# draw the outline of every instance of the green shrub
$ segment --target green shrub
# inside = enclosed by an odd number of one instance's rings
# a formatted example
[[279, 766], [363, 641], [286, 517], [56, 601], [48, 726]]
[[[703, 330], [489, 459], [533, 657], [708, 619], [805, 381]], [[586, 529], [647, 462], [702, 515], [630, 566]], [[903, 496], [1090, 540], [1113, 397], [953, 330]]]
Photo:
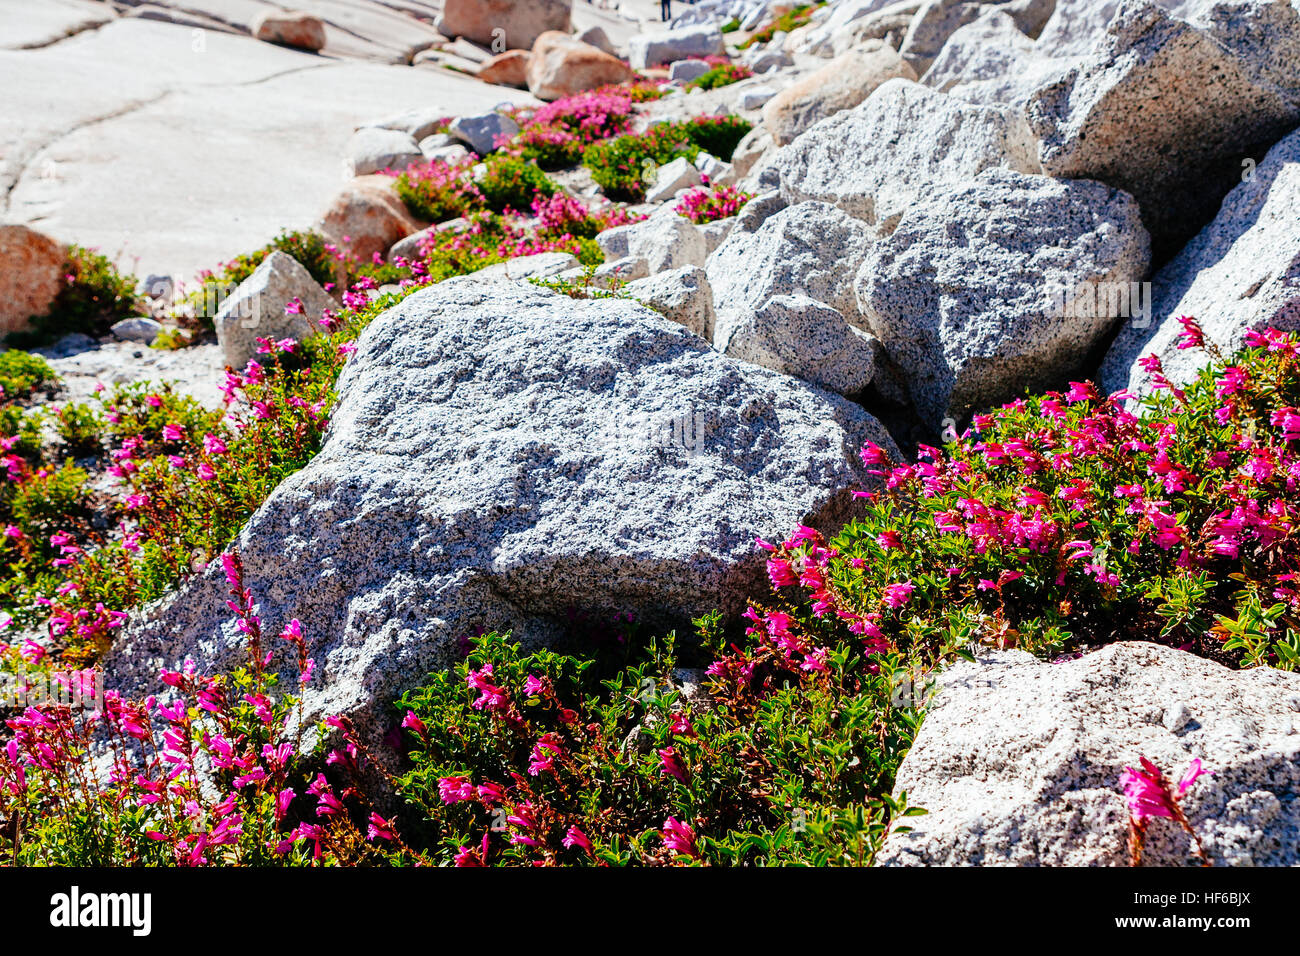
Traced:
[[635, 202], [643, 200], [647, 186], [653, 183], [658, 167], [682, 155], [693, 160], [701, 148], [693, 139], [689, 128], [686, 124], [661, 123], [642, 133], [627, 134], [589, 147], [584, 156], [584, 164], [590, 168], [594, 181], [601, 186], [610, 198]]
[[[495, 633], [473, 640], [469, 660], [402, 698], [412, 768], [400, 778], [399, 792], [426, 823], [420, 839], [436, 863], [462, 865], [603, 865], [695, 863], [722, 865], [869, 864], [887, 828], [907, 811], [888, 800], [894, 773], [919, 720], [913, 711], [890, 706], [890, 674], [848, 644], [830, 662], [824, 675], [787, 670], [758, 640], [723, 637], [716, 616], [697, 621], [704, 648], [725, 662], [708, 682], [709, 703], [682, 697], [677, 644], [672, 634], [614, 665], [607, 655], [568, 655], [545, 650], [528, 653]], [[728, 671], [744, 653], [752, 681], [740, 686]], [[633, 632], [624, 646], [636, 647]]]
[[710, 90], [720, 88], [753, 76], [752, 70], [742, 65], [729, 63], [724, 63], [715, 66], [707, 72], [686, 84], [686, 89], [697, 89]]
[[535, 199], [549, 197], [559, 189], [536, 165], [522, 158], [499, 154], [495, 154], [486, 161], [484, 174], [476, 180], [476, 184], [490, 208], [500, 213], [508, 209], [518, 212], [527, 212]]
[[778, 31], [788, 33], [808, 22], [815, 7], [823, 5], [821, 2], [816, 4], [801, 4], [782, 14], [762, 27], [743, 43], [739, 44], [739, 49], [744, 50], [758, 43], [769, 43]]
[[12, 452], [30, 462], [37, 462], [40, 458], [42, 444], [41, 425], [44, 419], [44, 412], [40, 409], [25, 409], [18, 405], [6, 403], [0, 405], [0, 437], [17, 439], [11, 448]]
[[43, 387], [57, 384], [58, 376], [43, 357], [15, 349], [10, 349], [0, 353], [0, 399], [15, 400], [27, 398], [35, 391]]
[[86, 484], [88, 476], [85, 470], [75, 465], [65, 463], [56, 470], [49, 470], [37, 475], [15, 490], [10, 506], [14, 523], [39, 544], [45, 546], [50, 535], [63, 530], [75, 522], [89, 520], [90, 513]]
[[581, 264], [586, 267], [597, 267], [605, 262], [605, 254], [593, 237], [577, 237], [579, 250], [576, 254]]
[[279, 251], [286, 253], [302, 264], [317, 282], [323, 284], [335, 281], [337, 277], [337, 259], [326, 248], [327, 242], [320, 234], [309, 231], [285, 231], [265, 246], [251, 253], [242, 254], [222, 265], [216, 274], [221, 280], [238, 284], [250, 276], [272, 252]]
[[30, 348], [51, 342], [66, 334], [79, 333], [97, 337], [106, 335], [115, 322], [136, 315], [148, 315], [148, 310], [144, 302], [135, 292], [137, 281], [134, 276], [121, 274], [107, 257], [74, 244], [69, 247], [65, 273], [65, 283], [59, 291], [46, 315], [32, 317], [31, 330], [12, 333], [7, 338], [8, 344], [21, 348]]
[[686, 124], [686, 135], [701, 149], [725, 161], [730, 161], [738, 144], [752, 128], [752, 124], [736, 115], [699, 117]]
[[738, 143], [753, 126], [746, 121], [735, 116], [711, 116], [696, 118], [684, 123], [660, 123], [641, 133], [628, 134], [588, 147], [583, 161], [591, 170], [593, 179], [602, 187], [610, 198], [635, 202], [643, 200], [648, 185], [653, 184], [658, 167], [679, 157], [693, 160], [702, 149], [724, 160], [730, 160]]
[[80, 403], [65, 406], [58, 411], [56, 428], [69, 453], [75, 457], [82, 457], [100, 454], [102, 450], [102, 439], [107, 424], [103, 416], [92, 406]]

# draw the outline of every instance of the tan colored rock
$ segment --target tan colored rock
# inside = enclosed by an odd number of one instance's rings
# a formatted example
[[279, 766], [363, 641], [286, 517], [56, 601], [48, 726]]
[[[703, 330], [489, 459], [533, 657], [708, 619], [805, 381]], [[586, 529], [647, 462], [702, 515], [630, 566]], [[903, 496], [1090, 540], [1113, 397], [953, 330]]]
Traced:
[[498, 85], [520, 88], [527, 88], [527, 71], [531, 55], [528, 50], [508, 50], [489, 59], [481, 66], [476, 75], [482, 81]]
[[270, 10], [258, 14], [250, 24], [250, 33], [259, 40], [318, 52], [327, 44], [324, 23], [319, 18], [308, 13], [299, 11], [280, 11]]
[[62, 285], [67, 253], [66, 246], [24, 225], [0, 225], [0, 336], [26, 329], [30, 318], [47, 314]]
[[609, 84], [621, 83], [633, 79], [634, 73], [626, 63], [567, 34], [551, 31], [541, 35], [534, 44], [527, 68], [527, 85], [532, 94], [542, 100], [550, 101]]
[[786, 145], [820, 120], [860, 104], [885, 81], [899, 77], [914, 81], [918, 79], [915, 71], [893, 48], [881, 42], [868, 47], [843, 54], [818, 71], [785, 89], [766, 104], [763, 110], [763, 122], [778, 145]]
[[368, 260], [376, 253], [385, 254], [395, 242], [421, 229], [423, 225], [412, 216], [395, 192], [393, 178], [384, 175], [358, 176], [336, 196], [319, 223], [320, 231], [359, 258]]
[[525, 3], [514, 0], [445, 0], [443, 14], [436, 27], [447, 37], [463, 37], [474, 42], [486, 45], [499, 52], [511, 49], [531, 49], [538, 37], [548, 31], [569, 32], [571, 0], [529, 0]]

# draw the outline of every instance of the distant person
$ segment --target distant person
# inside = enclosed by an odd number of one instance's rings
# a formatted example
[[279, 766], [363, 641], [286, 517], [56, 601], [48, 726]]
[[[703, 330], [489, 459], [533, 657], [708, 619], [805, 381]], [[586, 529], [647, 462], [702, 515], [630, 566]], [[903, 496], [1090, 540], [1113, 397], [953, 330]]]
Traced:
[[661, 0], [661, 15], [662, 21], [667, 22], [671, 17], [671, 0]]

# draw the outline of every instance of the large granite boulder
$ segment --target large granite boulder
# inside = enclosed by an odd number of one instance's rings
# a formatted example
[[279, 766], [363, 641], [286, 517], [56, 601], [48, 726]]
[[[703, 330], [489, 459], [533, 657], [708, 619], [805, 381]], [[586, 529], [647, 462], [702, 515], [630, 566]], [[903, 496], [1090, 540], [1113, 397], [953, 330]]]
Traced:
[[1064, 181], [990, 168], [968, 184], [935, 191], [907, 211], [893, 233], [870, 246], [857, 277], [858, 304], [867, 327], [881, 339], [891, 361], [904, 371], [912, 401], [924, 420], [938, 430], [945, 418], [961, 419], [972, 411], [1009, 399], [1026, 390], [1064, 383], [1115, 324], [1122, 306], [1107, 294], [1114, 287], [1128, 294], [1133, 283], [1144, 278], [1149, 262], [1149, 238], [1141, 223], [1136, 203], [1125, 193], [1092, 181]]
[[900, 54], [919, 74], [923, 74], [931, 65], [951, 35], [958, 29], [976, 20], [984, 8], [980, 3], [967, 0], [926, 0], [911, 22], [899, 48]]
[[986, 168], [1003, 167], [1026, 173], [1040, 172], [1035, 143], [1018, 110], [974, 105], [903, 79], [889, 80], [857, 107], [821, 121], [776, 154], [771, 168], [779, 173], [780, 193], [790, 204], [811, 199], [828, 202], [887, 231], [912, 202], [944, 185], [969, 181]]
[[395, 181], [392, 177], [377, 174], [355, 177], [337, 193], [317, 223], [317, 229], [340, 247], [361, 260], [368, 261], [377, 253], [385, 255], [396, 242], [420, 230], [423, 224], [414, 218], [395, 190]]
[[1220, 201], [1240, 178], [1243, 159], [1261, 153], [1300, 121], [1300, 81], [1293, 71], [1300, 54], [1300, 11], [1285, 2], [1250, 2], [1215, 11], [1199, 27], [1176, 18], [1146, 0], [1125, 0], [1108, 26], [1106, 38], [1083, 65], [1037, 91], [1026, 104], [1030, 125], [1041, 141], [1039, 156], [1045, 173], [1064, 178], [1091, 178], [1128, 191], [1138, 200], [1160, 262], [1172, 255], [1213, 216]]
[[563, 33], [547, 31], [538, 38], [527, 61], [526, 74], [527, 84], [533, 95], [544, 101], [551, 101], [603, 86], [622, 83], [632, 79], [634, 74], [625, 62], [595, 47]]
[[781, 90], [763, 106], [763, 123], [778, 145], [787, 145], [818, 121], [858, 105], [887, 80], [899, 77], [916, 81], [917, 75], [909, 64], [891, 47], [878, 43], [866, 49], [850, 51], [835, 59], [820, 69]]
[[[371, 323], [338, 383], [338, 401], [323, 448], [307, 466], [284, 482], [256, 512], [236, 540], [265, 629], [272, 633], [298, 617], [318, 669], [304, 696], [308, 720], [335, 712], [355, 715], [371, 740], [379, 738], [390, 701], [437, 668], [459, 659], [462, 639], [483, 629], [508, 629], [525, 642], [555, 638], [575, 613], [596, 620], [630, 610], [652, 627], [689, 626], [688, 618], [714, 608], [737, 613], [764, 580], [764, 556], [753, 538], [785, 534], [801, 522], [836, 528], [854, 508], [851, 490], [869, 481], [856, 454], [867, 439], [894, 447], [881, 427], [858, 406], [794, 379], [723, 357], [695, 334], [628, 299], [579, 300], [514, 280], [482, 281], [470, 276], [418, 291]], [[155, 688], [157, 667], [192, 657], [204, 668], [228, 669], [246, 653], [225, 604], [227, 585], [216, 561], [206, 572], [136, 620], [104, 661], [110, 686], [137, 692]]]
[[1076, 58], [1051, 58], [1042, 56], [1036, 43], [1023, 33], [1005, 7], [993, 7], [977, 19], [954, 32], [920, 81], [925, 85], [968, 102], [984, 105], [1022, 107], [1033, 93], [1077, 65]]

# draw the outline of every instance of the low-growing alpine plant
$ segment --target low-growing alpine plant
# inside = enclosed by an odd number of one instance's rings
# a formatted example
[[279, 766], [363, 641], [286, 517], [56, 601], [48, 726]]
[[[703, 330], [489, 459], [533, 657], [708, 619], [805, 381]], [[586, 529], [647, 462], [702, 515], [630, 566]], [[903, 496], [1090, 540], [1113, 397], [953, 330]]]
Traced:
[[[1143, 360], [1158, 389], [1139, 414], [1126, 408], [1123, 394], [1104, 398], [1090, 383], [1073, 383], [1068, 392], [1021, 400], [974, 419], [973, 428], [944, 450], [922, 446], [916, 463], [893, 462], [876, 446], [865, 448], [862, 457], [884, 488], [861, 493], [865, 513], [827, 542], [814, 533], [770, 548], [769, 571], [779, 593], [807, 592], [808, 610], [816, 618], [835, 618], [866, 639], [940, 656], [948, 649], [975, 642], [1051, 655], [1118, 640], [1155, 640], [1234, 665], [1300, 668], [1300, 555], [1296, 490], [1300, 480], [1300, 346], [1294, 336], [1272, 331], [1248, 333], [1248, 347], [1230, 364], [1219, 363], [1182, 389], [1167, 382], [1155, 357]], [[1193, 319], [1184, 319], [1183, 346], [1202, 347], [1204, 335]]]

